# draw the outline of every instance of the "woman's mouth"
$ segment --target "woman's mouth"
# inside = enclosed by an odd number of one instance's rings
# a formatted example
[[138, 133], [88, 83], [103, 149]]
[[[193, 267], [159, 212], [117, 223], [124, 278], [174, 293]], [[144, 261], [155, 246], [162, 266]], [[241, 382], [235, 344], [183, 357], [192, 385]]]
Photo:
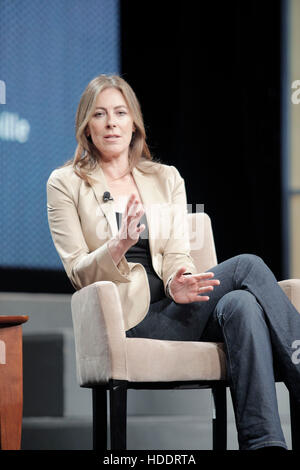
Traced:
[[116, 139], [120, 138], [120, 136], [116, 134], [109, 134], [104, 136], [105, 139], [110, 141], [113, 140], [118, 140]]

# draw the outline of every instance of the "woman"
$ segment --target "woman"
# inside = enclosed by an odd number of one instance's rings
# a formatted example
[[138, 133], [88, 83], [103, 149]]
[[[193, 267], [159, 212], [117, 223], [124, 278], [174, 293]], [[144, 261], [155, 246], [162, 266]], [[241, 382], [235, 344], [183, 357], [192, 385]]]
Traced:
[[52, 172], [47, 183], [48, 219], [53, 240], [72, 284], [78, 289], [99, 280], [113, 281], [117, 286], [124, 309], [126, 336], [173, 340], [206, 341], [221, 341], [225, 343], [227, 363], [240, 449], [287, 449], [281, 427], [277, 406], [273, 361], [290, 391], [296, 399], [300, 399], [300, 366], [292, 362], [292, 342], [300, 337], [300, 316], [281, 289], [271, 271], [259, 257], [252, 255], [240, 255], [219, 264], [206, 273], [198, 273], [191, 257], [187, 229], [180, 234], [177, 227], [186, 227], [186, 197], [184, 181], [175, 167], [162, 164], [152, 159], [145, 140], [145, 130], [139, 104], [131, 87], [121, 77], [100, 75], [91, 81], [81, 97], [76, 116], [76, 136], [78, 144], [74, 158]]

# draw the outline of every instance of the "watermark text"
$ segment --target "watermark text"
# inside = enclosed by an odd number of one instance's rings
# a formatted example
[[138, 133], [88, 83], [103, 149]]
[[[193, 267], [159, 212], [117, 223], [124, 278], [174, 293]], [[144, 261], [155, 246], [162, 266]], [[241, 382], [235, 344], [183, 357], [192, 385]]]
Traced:
[[292, 355], [292, 362], [297, 365], [298, 364], [300, 363], [300, 340], [294, 340], [292, 344], [292, 349], [296, 349], [295, 350]]
[[6, 85], [4, 81], [2, 80], [0, 80], [0, 104], [6, 104]]

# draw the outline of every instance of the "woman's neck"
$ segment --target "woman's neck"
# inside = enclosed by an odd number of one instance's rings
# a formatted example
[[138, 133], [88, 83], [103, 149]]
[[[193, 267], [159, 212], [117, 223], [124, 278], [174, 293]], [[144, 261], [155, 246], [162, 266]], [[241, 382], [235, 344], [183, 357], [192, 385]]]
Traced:
[[110, 160], [105, 159], [101, 158], [100, 163], [100, 165], [104, 173], [106, 178], [111, 181], [116, 180], [121, 178], [128, 173], [129, 166], [128, 157], [124, 158], [119, 157], [110, 159]]

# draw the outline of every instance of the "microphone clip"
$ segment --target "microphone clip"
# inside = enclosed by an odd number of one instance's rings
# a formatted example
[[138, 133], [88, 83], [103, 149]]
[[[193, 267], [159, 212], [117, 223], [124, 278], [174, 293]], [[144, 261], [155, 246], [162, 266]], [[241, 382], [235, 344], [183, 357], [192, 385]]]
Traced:
[[114, 200], [111, 196], [110, 192], [106, 191], [103, 194], [103, 201], [105, 202], [109, 201], [113, 201]]

